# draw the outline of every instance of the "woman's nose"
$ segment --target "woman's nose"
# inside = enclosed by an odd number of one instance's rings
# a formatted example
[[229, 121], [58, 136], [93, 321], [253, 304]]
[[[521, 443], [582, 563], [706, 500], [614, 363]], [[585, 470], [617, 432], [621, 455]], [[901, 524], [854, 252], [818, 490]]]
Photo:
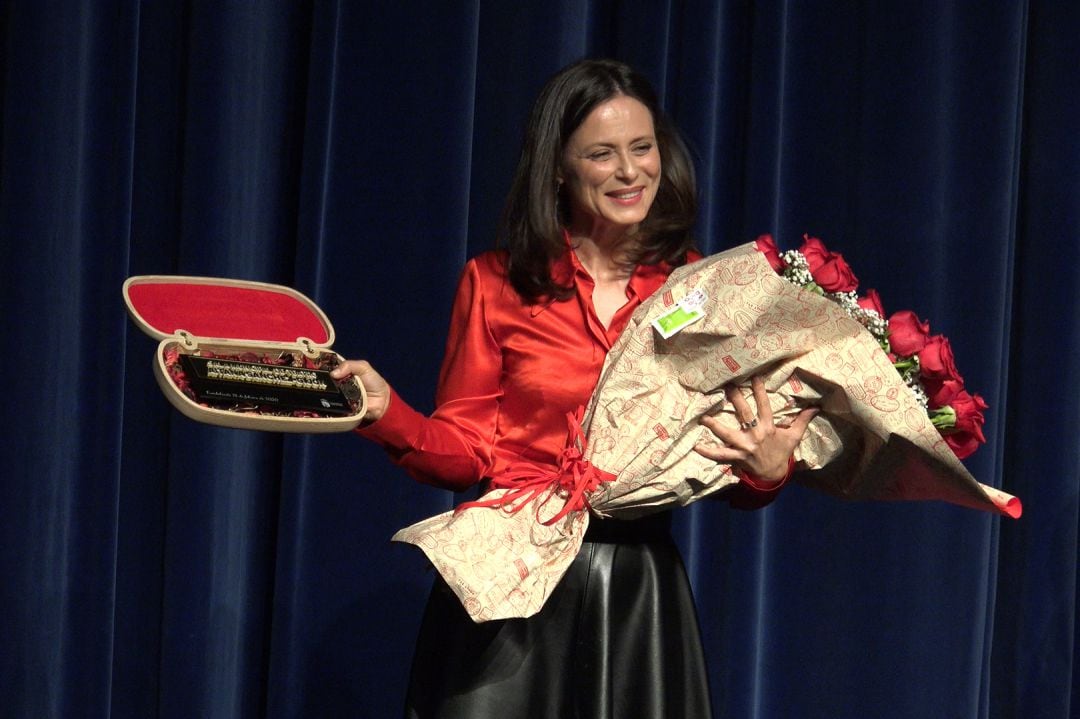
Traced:
[[638, 170], [633, 157], [629, 152], [620, 153], [616, 174], [619, 179], [625, 179], [631, 181], [637, 177]]

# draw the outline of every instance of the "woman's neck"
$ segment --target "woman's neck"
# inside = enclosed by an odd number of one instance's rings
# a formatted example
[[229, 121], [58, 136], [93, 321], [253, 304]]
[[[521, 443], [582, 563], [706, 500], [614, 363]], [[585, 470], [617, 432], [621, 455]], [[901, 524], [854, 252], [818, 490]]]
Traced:
[[630, 258], [630, 252], [635, 240], [634, 236], [620, 227], [620, 232], [595, 232], [583, 233], [570, 230], [571, 243], [578, 260], [596, 283], [625, 282], [633, 270], [633, 264]]

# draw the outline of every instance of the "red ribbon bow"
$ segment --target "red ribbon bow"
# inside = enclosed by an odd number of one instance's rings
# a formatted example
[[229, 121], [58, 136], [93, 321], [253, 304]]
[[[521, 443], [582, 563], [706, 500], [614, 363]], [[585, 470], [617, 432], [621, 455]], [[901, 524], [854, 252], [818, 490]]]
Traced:
[[[576, 413], [567, 413], [568, 439], [555, 467], [524, 462], [514, 463], [490, 481], [490, 488], [509, 490], [500, 497], [486, 500], [482, 499], [463, 503], [455, 509], [455, 513], [474, 507], [498, 508], [514, 515], [530, 502], [544, 495], [549, 495], [536, 507], [537, 521], [549, 527], [572, 512], [581, 511], [590, 507], [587, 495], [604, 483], [614, 480], [616, 475], [599, 469], [583, 458], [587, 443], [581, 424], [585, 409], [580, 406]], [[553, 517], [545, 521], [540, 520], [540, 510], [553, 496], [565, 499], [564, 507]]]

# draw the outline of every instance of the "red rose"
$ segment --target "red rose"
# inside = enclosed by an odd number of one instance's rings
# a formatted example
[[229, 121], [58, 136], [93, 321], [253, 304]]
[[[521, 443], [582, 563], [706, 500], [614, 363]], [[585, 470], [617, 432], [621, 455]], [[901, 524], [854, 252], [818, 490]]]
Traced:
[[889, 333], [888, 338], [892, 350], [901, 357], [909, 357], [918, 353], [925, 345], [929, 336], [929, 323], [920, 321], [915, 313], [909, 310], [903, 310], [892, 315], [888, 320]]
[[918, 354], [920, 366], [920, 375], [925, 382], [942, 382], [946, 380], [955, 380], [962, 383], [962, 379], [955, 365], [950, 343], [947, 338], [941, 335], [937, 335], [929, 338]]
[[804, 243], [800, 249], [808, 263], [811, 275], [816, 283], [827, 292], [852, 292], [858, 287], [858, 281], [850, 267], [839, 253], [830, 252], [818, 238], [814, 238], [804, 235]]
[[982, 431], [985, 419], [983, 412], [989, 407], [978, 394], [972, 395], [965, 390], [961, 390], [951, 404], [956, 413], [956, 424], [954, 430], [944, 435], [944, 439], [959, 459], [963, 459], [972, 454], [978, 447], [986, 441]]
[[785, 267], [785, 264], [781, 258], [778, 248], [773, 238], [770, 234], [762, 234], [757, 238], [755, 242], [757, 250], [763, 253], [767, 259], [770, 265], [777, 273], [781, 273]]
[[923, 378], [923, 389], [926, 391], [929, 402], [929, 409], [935, 409], [950, 405], [963, 389], [963, 385], [961, 381], [955, 379], [937, 380]]
[[874, 310], [880, 317], [885, 318], [885, 313], [883, 305], [879, 295], [874, 289], [869, 289], [865, 297], [861, 297], [857, 299], [858, 306], [866, 310]]

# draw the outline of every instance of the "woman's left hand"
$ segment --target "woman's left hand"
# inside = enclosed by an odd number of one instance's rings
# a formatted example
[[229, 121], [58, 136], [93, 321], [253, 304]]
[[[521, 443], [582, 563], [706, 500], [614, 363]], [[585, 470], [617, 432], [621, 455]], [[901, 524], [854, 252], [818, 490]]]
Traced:
[[725, 389], [725, 395], [733, 407], [736, 420], [740, 423], [740, 429], [732, 429], [724, 426], [713, 416], [704, 416], [700, 421], [721, 441], [721, 445], [699, 444], [694, 448], [698, 453], [719, 463], [730, 464], [767, 483], [779, 482], [786, 477], [793, 452], [803, 436], [811, 420], [817, 413], [817, 408], [808, 408], [800, 411], [789, 424], [776, 425], [763, 381], [759, 375], [750, 380], [757, 411], [754, 411], [737, 387], [730, 386]]

